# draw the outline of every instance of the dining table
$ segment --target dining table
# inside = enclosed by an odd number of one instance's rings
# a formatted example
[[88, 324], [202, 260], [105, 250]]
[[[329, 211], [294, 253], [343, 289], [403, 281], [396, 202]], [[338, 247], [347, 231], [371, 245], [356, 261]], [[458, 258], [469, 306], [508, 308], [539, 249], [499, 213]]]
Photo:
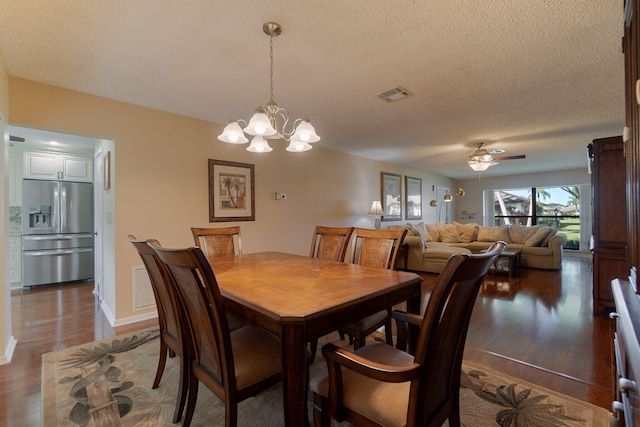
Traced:
[[361, 318], [405, 301], [407, 312], [420, 314], [421, 277], [415, 273], [375, 268], [279, 252], [258, 252], [230, 257], [209, 258], [227, 310], [246, 321], [279, 337], [282, 346], [283, 396], [285, 426], [296, 427], [309, 425], [307, 402], [307, 344], [310, 340], [319, 338]]

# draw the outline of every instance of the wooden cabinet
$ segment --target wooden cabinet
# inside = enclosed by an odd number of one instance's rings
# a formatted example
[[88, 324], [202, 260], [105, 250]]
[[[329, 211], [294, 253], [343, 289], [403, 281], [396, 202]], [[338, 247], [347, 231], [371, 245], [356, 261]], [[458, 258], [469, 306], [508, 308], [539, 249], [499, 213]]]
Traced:
[[616, 312], [610, 316], [616, 320], [616, 327], [614, 339], [615, 359], [615, 400], [612, 405], [615, 416], [625, 427], [640, 426], [640, 371], [640, 301], [633, 283], [616, 279], [611, 284], [615, 304]]
[[93, 182], [93, 158], [43, 152], [24, 152], [24, 178], [87, 182]]
[[596, 315], [605, 313], [614, 309], [614, 303], [611, 291], [611, 281], [615, 278], [626, 278], [629, 271], [629, 264], [627, 258], [627, 201], [625, 189], [626, 179], [625, 161], [622, 137], [612, 137], [594, 140], [589, 150], [592, 154], [593, 165], [592, 169], [593, 225], [592, 249], [593, 255], [593, 289], [594, 311]]

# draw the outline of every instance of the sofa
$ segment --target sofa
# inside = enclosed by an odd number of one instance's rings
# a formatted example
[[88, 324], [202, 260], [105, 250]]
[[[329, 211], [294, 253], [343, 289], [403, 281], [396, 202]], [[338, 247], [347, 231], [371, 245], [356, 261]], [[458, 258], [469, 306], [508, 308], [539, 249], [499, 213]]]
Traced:
[[563, 246], [566, 241], [566, 234], [558, 233], [556, 228], [542, 225], [526, 227], [522, 226], [508, 226], [486, 227], [475, 224], [463, 224], [456, 222], [452, 224], [425, 224], [421, 222], [417, 224], [395, 225], [387, 228], [407, 228], [407, 234], [403, 242], [402, 255], [398, 257], [397, 267], [415, 271], [421, 271], [439, 274], [450, 256], [457, 253], [478, 253], [488, 248], [494, 242], [500, 240], [507, 242], [507, 250], [522, 249], [521, 266], [526, 268], [549, 269], [561, 269], [563, 257]]

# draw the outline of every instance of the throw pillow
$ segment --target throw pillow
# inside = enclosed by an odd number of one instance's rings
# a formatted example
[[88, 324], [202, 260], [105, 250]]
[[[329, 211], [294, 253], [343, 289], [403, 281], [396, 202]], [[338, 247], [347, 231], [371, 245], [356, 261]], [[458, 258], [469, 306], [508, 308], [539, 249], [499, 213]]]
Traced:
[[426, 243], [427, 242], [432, 241], [432, 237], [428, 231], [426, 225], [422, 222], [419, 223], [415, 225], [415, 227]]
[[550, 231], [544, 238], [540, 243], [539, 246], [544, 247], [548, 246], [549, 241], [557, 232], [557, 226], [555, 223], [551, 226], [550, 227]]
[[424, 224], [431, 238], [431, 241], [437, 242], [440, 241], [440, 237], [437, 229], [435, 225]]
[[438, 232], [440, 237], [440, 241], [446, 243], [460, 243], [460, 238], [456, 226], [452, 224], [447, 224], [437, 223], [436, 228]]
[[408, 223], [406, 227], [407, 229], [407, 236], [420, 236], [420, 234], [416, 228], [412, 224]]
[[468, 243], [472, 242], [476, 240], [477, 236], [478, 225], [474, 223], [466, 224], [462, 224], [454, 221], [454, 226], [456, 227], [459, 237], [461, 243]]
[[550, 227], [546, 226], [540, 226], [534, 234], [525, 241], [524, 245], [530, 247], [535, 246], [539, 246], [546, 236], [552, 231]]
[[536, 233], [540, 226], [521, 226], [513, 225], [509, 227], [509, 235], [512, 243], [522, 244], [526, 244], [527, 240]]
[[478, 226], [478, 236], [476, 240], [486, 242], [493, 242], [501, 240], [507, 243], [511, 243], [509, 235], [509, 231], [507, 226], [490, 227]]

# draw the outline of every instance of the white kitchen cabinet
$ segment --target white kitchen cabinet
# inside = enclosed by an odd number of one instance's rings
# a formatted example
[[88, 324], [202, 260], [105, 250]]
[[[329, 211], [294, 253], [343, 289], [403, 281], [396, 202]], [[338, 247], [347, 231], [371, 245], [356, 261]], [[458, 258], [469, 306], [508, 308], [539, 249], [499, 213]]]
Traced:
[[24, 178], [57, 180], [83, 182], [93, 182], [93, 158], [43, 152], [24, 152]]
[[9, 149], [9, 206], [21, 206], [21, 193], [22, 171], [23, 164], [22, 159], [22, 152]]

